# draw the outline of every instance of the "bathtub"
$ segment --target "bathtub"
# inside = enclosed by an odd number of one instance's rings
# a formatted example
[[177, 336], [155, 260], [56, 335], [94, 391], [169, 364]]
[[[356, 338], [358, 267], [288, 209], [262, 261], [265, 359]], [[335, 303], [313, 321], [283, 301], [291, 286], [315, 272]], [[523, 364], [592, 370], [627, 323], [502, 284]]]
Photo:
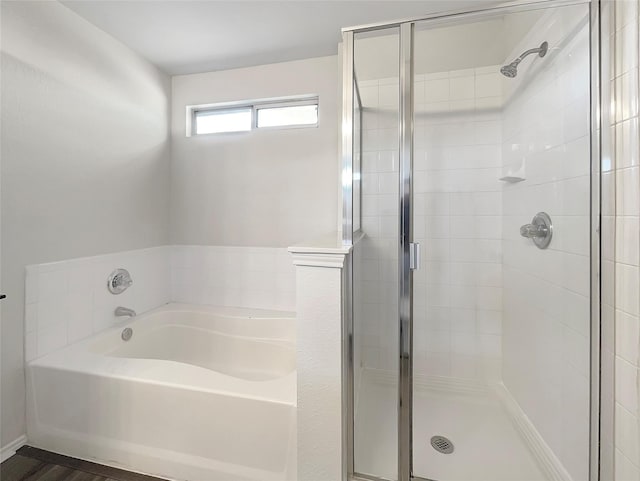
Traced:
[[[27, 366], [27, 434], [30, 445], [71, 456], [166, 478], [191, 481], [286, 480], [295, 479], [295, 421], [296, 409], [295, 322], [293, 313], [237, 308], [220, 308], [170, 304], [117, 325], [95, 336], [30, 362]], [[127, 341], [123, 340], [122, 333], [129, 327], [133, 336]]]

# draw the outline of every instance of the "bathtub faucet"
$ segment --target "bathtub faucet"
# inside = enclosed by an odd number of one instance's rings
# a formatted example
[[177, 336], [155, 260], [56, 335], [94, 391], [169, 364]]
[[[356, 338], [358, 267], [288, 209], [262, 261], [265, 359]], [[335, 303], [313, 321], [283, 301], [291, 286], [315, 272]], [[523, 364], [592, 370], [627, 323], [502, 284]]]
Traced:
[[116, 317], [121, 317], [123, 316], [132, 317], [136, 316], [136, 312], [132, 309], [127, 308], [125, 307], [119, 306], [115, 309], [114, 313]]

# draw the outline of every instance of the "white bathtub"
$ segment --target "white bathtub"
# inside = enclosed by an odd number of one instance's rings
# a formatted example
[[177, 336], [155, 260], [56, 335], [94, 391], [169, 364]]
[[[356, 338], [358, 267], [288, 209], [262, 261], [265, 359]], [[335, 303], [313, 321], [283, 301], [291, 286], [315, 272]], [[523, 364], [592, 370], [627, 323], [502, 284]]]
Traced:
[[[27, 367], [27, 419], [29, 444], [59, 453], [167, 478], [196, 481], [267, 480], [295, 479], [295, 411], [296, 407], [295, 322], [293, 313], [235, 308], [213, 308], [172, 304], [147, 313], [88, 339], [33, 361]], [[128, 327], [134, 331], [130, 341], [122, 341], [121, 332]]]

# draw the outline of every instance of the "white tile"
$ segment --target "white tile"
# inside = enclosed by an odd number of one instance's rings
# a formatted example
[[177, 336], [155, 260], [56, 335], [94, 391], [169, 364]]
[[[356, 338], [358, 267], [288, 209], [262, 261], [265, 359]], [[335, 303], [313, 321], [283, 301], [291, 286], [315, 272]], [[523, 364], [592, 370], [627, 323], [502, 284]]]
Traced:
[[615, 481], [638, 481], [640, 478], [640, 468], [632, 463], [620, 450], [616, 449], [614, 465], [615, 465]]
[[476, 341], [476, 336], [472, 333], [457, 332], [453, 332], [451, 335], [451, 352], [457, 354], [461, 354], [471, 356], [475, 355], [478, 347]]
[[378, 102], [378, 86], [368, 86], [366, 87], [360, 87], [359, 90], [362, 103], [363, 107], [367, 107], [372, 108], [378, 107], [379, 103]]
[[382, 173], [378, 174], [379, 188], [379, 192], [382, 194], [394, 194], [398, 192], [399, 188], [399, 184], [398, 175], [395, 173]]
[[502, 287], [502, 263], [475, 263], [475, 279], [478, 286]]
[[616, 264], [616, 280], [615, 289], [616, 293], [615, 298], [616, 306], [620, 309], [636, 317], [640, 315], [640, 301], [638, 293], [640, 292], [640, 269], [636, 266], [631, 266], [623, 264]]
[[450, 99], [455, 100], [470, 99], [474, 98], [475, 94], [475, 80], [473, 76], [467, 76], [463, 77], [450, 78]]
[[493, 120], [485, 121], [476, 122], [475, 127], [475, 144], [479, 145], [483, 145], [487, 144], [496, 145], [500, 143], [502, 139], [502, 130], [501, 123]]
[[451, 216], [465, 215], [470, 216], [474, 214], [475, 208], [474, 198], [474, 194], [470, 193], [455, 193], [451, 195]]
[[639, 127], [638, 123], [639, 121], [638, 117], [633, 117], [617, 125], [615, 129], [615, 151], [617, 167], [622, 168], [638, 166], [640, 162], [640, 140], [638, 137]]
[[475, 94], [477, 98], [486, 97], [497, 97], [501, 96], [502, 79], [499, 72], [477, 75], [475, 76]]
[[615, 312], [615, 333], [616, 339], [615, 344], [616, 354], [635, 366], [639, 366], [640, 356], [640, 319], [636, 317], [619, 310]]
[[615, 119], [617, 123], [637, 116], [639, 107], [638, 105], [639, 101], [638, 84], [639, 86], [638, 69], [631, 69], [615, 79]]
[[475, 334], [476, 330], [476, 310], [473, 308], [463, 308], [453, 307], [450, 312], [451, 324], [451, 330], [454, 332], [458, 332], [470, 334]]
[[436, 79], [434, 80], [427, 80], [425, 83], [425, 102], [429, 103], [440, 102], [449, 100], [449, 79]]
[[634, 167], [616, 171], [616, 208], [619, 215], [623, 215], [640, 216], [640, 167]]
[[501, 338], [499, 335], [483, 334], [479, 334], [477, 338], [479, 354], [484, 357], [497, 358], [501, 358]]
[[38, 325], [39, 329], [56, 324], [65, 323], [68, 313], [68, 271], [64, 269], [50, 271], [44, 272], [39, 275], [38, 286], [38, 296], [37, 311]]
[[65, 322], [54, 324], [52, 324], [38, 330], [37, 335], [37, 346], [38, 356], [43, 356], [64, 347], [67, 343], [67, 330]]
[[616, 56], [615, 62], [616, 68], [616, 75], [619, 75], [625, 72], [628, 72], [638, 66], [638, 55], [638, 25], [634, 22], [630, 22], [623, 27], [616, 35], [619, 40], [616, 46], [617, 47], [615, 52]]
[[488, 287], [480, 286], [476, 288], [476, 305], [478, 309], [485, 310], [500, 310], [502, 307], [502, 288], [496, 287]]
[[382, 151], [391, 150], [397, 150], [399, 145], [399, 136], [397, 127], [395, 128], [384, 128], [378, 130], [378, 149]]
[[620, 404], [616, 404], [615, 409], [615, 446], [636, 466], [640, 466], [640, 432], [639, 425], [640, 421], [637, 416], [631, 413]]
[[378, 92], [378, 105], [381, 107], [397, 107], [399, 104], [399, 87], [396, 85], [380, 85]]
[[380, 151], [378, 159], [378, 172], [398, 172], [399, 167], [398, 160], [398, 156], [397, 152], [393, 151]]
[[615, 360], [615, 399], [626, 409], [637, 416], [638, 414], [638, 368], [618, 356]]
[[499, 335], [502, 331], [502, 310], [477, 310], [477, 333]]
[[616, 233], [615, 238], [616, 246], [615, 250], [616, 262], [638, 266], [640, 262], [640, 217], [621, 216], [616, 219]]

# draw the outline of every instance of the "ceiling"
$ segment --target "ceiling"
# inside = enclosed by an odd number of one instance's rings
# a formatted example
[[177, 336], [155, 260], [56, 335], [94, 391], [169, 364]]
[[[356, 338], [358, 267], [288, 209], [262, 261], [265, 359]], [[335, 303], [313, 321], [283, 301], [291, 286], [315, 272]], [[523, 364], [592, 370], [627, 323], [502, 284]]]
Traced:
[[61, 3], [134, 50], [170, 75], [229, 69], [336, 54], [342, 27], [419, 16], [434, 12], [498, 3], [494, 0], [398, 0], [394, 1], [344, 0], [235, 1], [159, 0], [62, 0]]

